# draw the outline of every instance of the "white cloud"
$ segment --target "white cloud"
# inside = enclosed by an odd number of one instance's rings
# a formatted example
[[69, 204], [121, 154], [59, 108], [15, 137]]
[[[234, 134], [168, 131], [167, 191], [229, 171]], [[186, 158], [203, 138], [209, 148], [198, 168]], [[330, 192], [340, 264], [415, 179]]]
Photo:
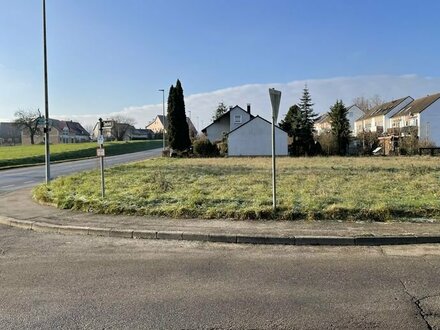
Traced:
[[[392, 76], [388, 75], [377, 75], [375, 76], [339, 77], [328, 79], [317, 79], [294, 81], [287, 83], [259, 84], [251, 84], [227, 88], [205, 93], [186, 95], [185, 100], [187, 115], [191, 112], [191, 117], [196, 127], [201, 129], [209, 124], [213, 113], [219, 102], [223, 102], [227, 105], [239, 105], [245, 109], [247, 103], [251, 103], [252, 113], [269, 119], [271, 111], [268, 89], [273, 87], [282, 91], [279, 120], [287, 111], [290, 106], [298, 102], [305, 84], [307, 83], [314, 103], [314, 110], [318, 113], [326, 112], [337, 99], [342, 99], [346, 105], [350, 105], [353, 99], [358, 96], [371, 97], [378, 94], [385, 100], [390, 100], [406, 96], [419, 97], [440, 92], [440, 78], [434, 77], [422, 77], [415, 75]], [[139, 106], [129, 106], [116, 113], [108, 114], [99, 114], [76, 116], [63, 116], [58, 118], [76, 120], [86, 124], [94, 123], [98, 117], [107, 118], [113, 115], [122, 115], [136, 119], [137, 127], [143, 127], [157, 115], [162, 113], [162, 103]]]
[[[339, 77], [328, 79], [318, 79], [295, 81], [287, 83], [259, 84], [251, 84], [228, 88], [205, 93], [189, 95], [185, 97], [187, 116], [191, 110], [191, 116], [195, 125], [201, 128], [207, 126], [218, 103], [223, 102], [227, 105], [239, 105], [245, 109], [247, 103], [251, 103], [252, 113], [257, 114], [269, 119], [271, 111], [268, 89], [273, 87], [282, 91], [282, 96], [280, 108], [280, 117], [285, 114], [290, 106], [298, 102], [305, 84], [307, 84], [313, 100], [315, 112], [320, 113], [328, 111], [329, 107], [335, 103], [336, 99], [342, 99], [346, 105], [350, 105], [353, 99], [358, 96], [372, 97], [377, 94], [387, 101], [409, 95], [416, 98], [429, 94], [440, 92], [440, 78], [424, 77], [412, 75], [392, 76], [386, 75], [348, 77]], [[125, 108], [121, 113], [136, 118], [138, 125], [146, 123], [162, 112], [162, 104], [155, 105], [133, 106]]]

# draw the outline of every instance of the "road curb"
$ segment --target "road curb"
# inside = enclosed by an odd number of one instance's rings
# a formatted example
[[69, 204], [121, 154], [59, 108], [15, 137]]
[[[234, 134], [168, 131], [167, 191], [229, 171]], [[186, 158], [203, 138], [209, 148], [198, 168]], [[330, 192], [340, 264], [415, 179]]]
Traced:
[[440, 235], [427, 235], [419, 236], [406, 234], [401, 236], [377, 236], [373, 235], [367, 236], [294, 236], [287, 237], [281, 236], [243, 235], [212, 233], [208, 234], [204, 233], [191, 232], [169, 231], [140, 230], [130, 229], [89, 227], [66, 225], [59, 225], [43, 222], [24, 220], [20, 220], [8, 217], [0, 216], [0, 225], [4, 225], [16, 228], [41, 232], [69, 235], [82, 235], [137, 239], [146, 239], [179, 240], [243, 244], [276, 245], [292, 245], [311, 246], [315, 245], [326, 246], [369, 246], [392, 245], [425, 244], [440, 243]]

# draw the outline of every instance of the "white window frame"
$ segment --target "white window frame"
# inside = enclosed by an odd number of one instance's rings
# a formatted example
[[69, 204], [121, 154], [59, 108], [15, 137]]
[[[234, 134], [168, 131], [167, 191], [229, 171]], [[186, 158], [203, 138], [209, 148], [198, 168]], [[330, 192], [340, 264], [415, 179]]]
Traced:
[[242, 115], [234, 115], [234, 124], [238, 124], [242, 123]]

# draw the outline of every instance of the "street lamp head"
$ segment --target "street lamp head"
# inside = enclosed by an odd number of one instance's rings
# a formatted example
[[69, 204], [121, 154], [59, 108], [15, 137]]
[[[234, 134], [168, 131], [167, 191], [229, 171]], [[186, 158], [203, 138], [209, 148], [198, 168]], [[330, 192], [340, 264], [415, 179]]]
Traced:
[[158, 91], [164, 92], [164, 89], [159, 89]]

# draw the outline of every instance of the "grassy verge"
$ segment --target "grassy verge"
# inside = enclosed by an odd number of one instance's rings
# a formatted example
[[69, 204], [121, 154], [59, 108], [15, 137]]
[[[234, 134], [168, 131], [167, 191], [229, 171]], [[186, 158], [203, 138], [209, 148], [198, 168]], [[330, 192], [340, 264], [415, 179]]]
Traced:
[[[45, 145], [34, 145], [30, 146], [0, 147], [0, 169], [13, 167], [39, 164], [44, 163]], [[51, 161], [58, 161], [79, 159], [96, 156], [96, 148], [98, 147], [96, 142], [88, 143], [66, 144], [50, 145], [51, 155]], [[110, 156], [147, 150], [161, 147], [163, 143], [159, 140], [153, 140], [151, 141], [114, 142], [105, 143], [106, 155]]]
[[98, 171], [56, 179], [50, 186], [42, 185], [34, 189], [34, 197], [43, 202], [53, 203], [60, 208], [74, 209], [88, 212], [183, 217], [251, 219], [333, 219], [386, 221], [384, 220], [420, 217], [440, 218], [440, 165], [437, 158], [421, 157], [401, 158], [279, 158], [278, 163], [278, 195], [279, 207], [276, 213], [272, 213], [271, 176], [271, 158], [181, 159], [160, 158], [143, 162], [111, 168], [106, 171], [106, 200], [100, 200]]

